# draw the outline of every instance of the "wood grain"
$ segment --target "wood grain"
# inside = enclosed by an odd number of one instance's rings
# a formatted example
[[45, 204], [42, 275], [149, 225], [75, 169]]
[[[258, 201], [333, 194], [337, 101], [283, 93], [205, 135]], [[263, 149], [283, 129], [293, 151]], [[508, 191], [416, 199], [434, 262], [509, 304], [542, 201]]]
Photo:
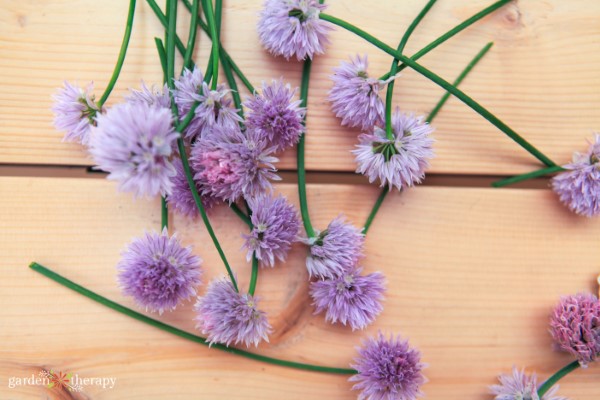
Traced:
[[[600, 124], [600, 77], [596, 71], [600, 60], [600, 3], [587, 1], [533, 0], [511, 3], [423, 58], [424, 64], [451, 81], [487, 41], [496, 42], [492, 50], [464, 83], [462, 88], [559, 163], [567, 163], [573, 151], [585, 149], [585, 141]], [[0, 107], [0, 163], [91, 165], [80, 146], [60, 142], [61, 135], [51, 127], [50, 96], [64, 79], [83, 83], [94, 80], [98, 94], [104, 89], [112, 70], [120, 44], [128, 4], [119, 0], [106, 0], [100, 3], [89, 0], [30, 1], [4, 0], [0, 6]], [[452, 98], [435, 122], [437, 156], [430, 171], [439, 173], [506, 174], [527, 171], [537, 167], [535, 160], [493, 127], [457, 100]], [[349, 33], [336, 29], [326, 55], [315, 59], [310, 92], [307, 146], [307, 167], [312, 170], [350, 171], [355, 169], [350, 151], [356, 141], [357, 131], [341, 128], [326, 99], [332, 69], [351, 54], [368, 53], [373, 77], [389, 70], [389, 57]], [[299, 84], [300, 64], [270, 57], [260, 46], [255, 29], [260, 0], [225, 1], [223, 41], [226, 47], [254, 84], [280, 76]], [[362, 2], [330, 1], [330, 13], [355, 23], [393, 46], [423, 5], [422, 0]], [[161, 28], [147, 5], [139, 1], [131, 45], [121, 79], [109, 104], [120, 100], [127, 87], [137, 87], [141, 78], [150, 83], [160, 81], [160, 75], [152, 37], [162, 35]], [[412, 53], [491, 2], [487, 0], [439, 1], [413, 36], [406, 50]], [[427, 113], [442, 94], [441, 89], [407, 69], [397, 83], [395, 102], [404, 110]], [[201, 66], [205, 65], [208, 41], [203, 35], [196, 58]], [[284, 155], [280, 167], [294, 169], [293, 151]], [[179, 31], [185, 41], [187, 27], [182, 22]]]
[[[597, 290], [600, 226], [594, 221], [574, 216], [560, 206], [551, 192], [544, 190], [510, 190], [422, 187], [389, 198], [370, 230], [364, 264], [366, 271], [384, 271], [388, 289], [384, 313], [364, 332], [326, 324], [321, 316], [312, 315], [303, 262], [305, 250], [297, 245], [288, 263], [261, 271], [257, 291], [275, 329], [270, 345], [261, 345], [257, 352], [286, 359], [345, 367], [351, 362], [360, 339], [380, 331], [401, 334], [422, 350], [429, 382], [423, 387], [428, 399], [490, 399], [487, 388], [499, 373], [508, 372], [513, 365], [526, 367], [545, 377], [570, 360], [568, 356], [553, 352], [547, 328], [548, 314], [560, 295]], [[121, 295], [115, 281], [115, 267], [120, 252], [131, 238], [159, 226], [159, 204], [155, 201], [133, 201], [129, 195], [116, 195], [114, 184], [104, 180], [51, 178], [0, 178], [1, 206], [0, 256], [3, 275], [0, 285], [0, 397], [9, 399], [50, 398], [58, 395], [38, 387], [7, 388], [8, 377], [36, 374], [43, 368], [74, 372], [87, 377], [116, 377], [115, 389], [86, 388], [84, 394], [62, 398], [126, 399], [215, 399], [276, 399], [284, 395], [291, 399], [349, 399], [355, 397], [345, 377], [297, 371], [258, 363], [196, 345], [127, 318], [66, 289], [26, 268], [32, 259], [97, 292], [131, 307], [133, 302]], [[315, 225], [321, 228], [341, 212], [358, 225], [363, 222], [377, 193], [372, 187], [343, 185], [309, 185], [309, 200]], [[243, 288], [248, 284], [249, 268], [240, 249], [244, 227], [228, 209], [216, 209], [210, 216]], [[204, 259], [205, 281], [225, 273], [203, 227], [175, 216], [171, 228]], [[594, 365], [568, 376], [561, 385], [561, 394], [573, 399], [590, 400], [600, 398], [600, 366]], [[175, 312], [163, 315], [160, 319], [194, 332], [192, 306], [187, 304]], [[295, 186], [282, 184], [277, 190], [295, 202]]]

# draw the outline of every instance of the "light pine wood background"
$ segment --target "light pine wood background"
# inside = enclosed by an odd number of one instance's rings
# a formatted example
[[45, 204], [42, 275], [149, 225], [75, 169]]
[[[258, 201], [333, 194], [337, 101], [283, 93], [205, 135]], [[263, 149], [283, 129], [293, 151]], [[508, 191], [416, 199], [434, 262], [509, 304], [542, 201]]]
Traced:
[[[62, 287], [26, 268], [34, 260], [113, 300], [135, 307], [116, 287], [114, 264], [130, 239], [160, 225], [159, 201], [134, 200], [98, 175], [85, 173], [90, 161], [81, 147], [63, 142], [51, 126], [50, 95], [64, 80], [95, 81], [99, 97], [109, 77], [119, 49], [127, 6], [126, 1], [5, 1], [0, 2], [0, 221], [0, 268], [0, 399], [68, 398], [89, 399], [279, 399], [349, 399], [356, 396], [345, 377], [297, 371], [255, 362], [190, 343], [112, 311]], [[600, 223], [569, 214], [542, 181], [520, 189], [499, 190], [483, 187], [481, 177], [523, 172], [539, 167], [534, 159], [454, 98], [436, 119], [436, 153], [428, 185], [388, 197], [368, 236], [364, 270], [385, 272], [388, 289], [384, 312], [368, 330], [358, 332], [325, 323], [322, 315], [312, 316], [302, 246], [296, 246], [287, 264], [261, 271], [257, 292], [275, 330], [270, 342], [255, 351], [285, 359], [344, 367], [350, 363], [362, 338], [380, 331], [401, 334], [422, 350], [429, 382], [422, 388], [429, 399], [491, 399], [487, 387], [514, 365], [538, 372], [542, 379], [571, 360], [567, 355], [553, 351], [547, 325], [549, 313], [560, 295], [598, 290]], [[451, 81], [487, 41], [496, 44], [463, 84], [462, 88], [558, 162], [567, 162], [573, 150], [584, 150], [592, 131], [600, 125], [600, 6], [592, 1], [524, 0], [508, 5], [422, 59], [423, 63]], [[308, 190], [311, 215], [318, 229], [342, 212], [358, 226], [363, 223], [378, 191], [350, 173], [354, 168], [350, 153], [359, 132], [340, 128], [326, 100], [331, 70], [350, 54], [368, 52], [374, 77], [388, 70], [390, 58], [338, 28], [326, 55], [315, 60], [310, 92], [306, 163], [313, 172]], [[298, 84], [300, 64], [271, 58], [260, 47], [254, 30], [260, 0], [224, 1], [224, 45], [257, 87], [262, 80], [281, 76]], [[367, 2], [331, 0], [329, 12], [359, 25], [389, 43], [394, 44], [425, 1]], [[148, 5], [139, 0], [131, 45], [120, 81], [109, 105], [119, 101], [127, 87], [161, 80], [152, 38], [163, 34]], [[115, 377], [118, 385], [109, 391], [87, 386], [83, 394], [69, 395], [38, 387], [7, 388], [8, 378], [36, 375], [42, 368], [76, 372], [83, 377]], [[440, 0], [412, 37], [407, 51], [416, 50], [492, 1]], [[249, 268], [240, 249], [245, 228], [228, 209], [217, 209], [210, 216], [243, 288], [248, 284]], [[427, 113], [443, 92], [408, 69], [397, 82], [395, 102], [405, 109]], [[204, 259], [205, 282], [225, 272], [201, 225], [172, 216], [171, 228]], [[565, 378], [560, 393], [573, 400], [600, 399], [600, 366], [594, 365]], [[160, 318], [194, 332], [192, 304]], [[276, 189], [297, 205], [293, 172]], [[205, 66], [208, 41], [203, 34], [197, 53], [198, 64]], [[292, 153], [284, 155], [280, 168], [293, 171], [295, 162]], [[183, 23], [179, 32], [185, 41], [187, 27]]]

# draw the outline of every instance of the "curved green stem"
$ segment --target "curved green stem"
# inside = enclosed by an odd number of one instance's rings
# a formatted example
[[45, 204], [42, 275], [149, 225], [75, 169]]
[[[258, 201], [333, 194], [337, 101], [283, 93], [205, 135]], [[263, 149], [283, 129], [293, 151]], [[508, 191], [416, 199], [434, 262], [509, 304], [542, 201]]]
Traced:
[[544, 382], [538, 389], [538, 395], [541, 400], [546, 393], [547, 393], [549, 389], [553, 386], [562, 378], [571, 372], [575, 370], [580, 367], [579, 361], [573, 361], [558, 371]]
[[523, 181], [555, 173], [560, 172], [566, 170], [560, 166], [552, 166], [527, 173], [511, 177], [494, 182], [492, 184], [493, 187], [501, 187], [517, 183]]
[[213, 78], [211, 82], [211, 90], [216, 90], [218, 81], [219, 46], [219, 35], [215, 18], [212, 0], [204, 0], [205, 9], [205, 13], [207, 18], [208, 25], [210, 29], [211, 35], [212, 47], [211, 54], [212, 58], [212, 62]]
[[237, 205], [236, 203], [231, 203], [229, 206], [234, 213], [247, 225], [248, 225], [250, 229], [253, 229], [253, 225], [251, 220], [249, 216], [244, 213]]
[[199, 13], [199, 0], [193, 0], [193, 3], [191, 11], [190, 28], [188, 38], [188, 42], [186, 48], [182, 65], [182, 73], [185, 68], [193, 68], [191, 62], [192, 57], [196, 42], [197, 30], [198, 24], [197, 24]]
[[380, 193], [364, 225], [362, 232], [365, 236], [366, 235], [375, 217], [387, 195], [389, 193], [389, 189], [387, 188], [383, 188]]
[[58, 274], [39, 264], [33, 262], [28, 266], [33, 270], [69, 289], [81, 294], [86, 297], [111, 309], [121, 313], [127, 316], [164, 331], [191, 341], [197, 343], [219, 350], [251, 359], [275, 365], [301, 370], [348, 375], [355, 374], [358, 372], [352, 369], [329, 367], [289, 361], [265, 356], [230, 347], [216, 343], [211, 345], [209, 341], [203, 337], [195, 335], [147, 316], [122, 305], [106, 298]]
[[255, 254], [253, 254], [252, 259], [252, 264], [251, 277], [249, 285], [248, 293], [253, 296], [254, 296], [255, 291], [257, 282], [259, 266], [259, 262]]
[[114, 70], [106, 89], [97, 103], [99, 109], [101, 109], [113, 90], [121, 71], [127, 51], [131, 35], [136, 5], [136, 0], [130, 0], [128, 13], [124, 35], [119, 54]]

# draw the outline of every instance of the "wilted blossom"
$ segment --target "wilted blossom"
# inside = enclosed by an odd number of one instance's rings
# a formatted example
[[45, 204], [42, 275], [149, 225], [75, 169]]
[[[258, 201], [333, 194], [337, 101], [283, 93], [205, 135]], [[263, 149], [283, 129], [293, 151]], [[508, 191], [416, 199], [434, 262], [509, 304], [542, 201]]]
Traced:
[[571, 210], [580, 215], [591, 217], [600, 214], [600, 134], [595, 134], [594, 142], [590, 144], [588, 152], [583, 154], [575, 153], [573, 157], [572, 163], [563, 166], [567, 171], [557, 174], [552, 181], [552, 186], [554, 190], [559, 196], [560, 200]]
[[353, 390], [361, 390], [358, 400], [413, 400], [422, 395], [420, 388], [426, 381], [421, 371], [426, 367], [420, 360], [420, 354], [418, 350], [410, 348], [408, 341], [403, 340], [399, 337], [392, 337], [388, 340], [380, 332], [377, 337], [364, 340], [362, 348], [358, 349], [359, 357], [355, 359], [355, 364], [351, 367], [357, 370], [357, 374], [352, 376], [349, 380], [357, 383], [353, 386]]
[[356, 172], [366, 175], [371, 183], [376, 180], [380, 180], [380, 187], [389, 186], [390, 191], [394, 186], [399, 190], [421, 182], [429, 165], [429, 161], [433, 156], [433, 140], [430, 136], [434, 129], [421, 116], [417, 117], [411, 114], [402, 114], [397, 108], [392, 117], [392, 124], [393, 140], [388, 139], [384, 128], [375, 127], [374, 132], [370, 134], [363, 134], [359, 136], [360, 143], [352, 153], [356, 155], [357, 168]]
[[201, 272], [200, 268], [201, 262], [200, 258], [192, 254], [191, 247], [182, 247], [175, 236], [169, 237], [166, 227], [161, 234], [155, 233], [148, 233], [143, 237], [135, 239], [123, 254], [118, 266], [119, 272], [118, 278], [124, 294], [133, 297], [138, 304], [148, 310], [161, 312], [174, 309], [180, 301], [187, 299], [196, 294], [195, 288], [200, 284]]
[[273, 148], [266, 148], [263, 140], [242, 132], [237, 127], [226, 131], [220, 127], [214, 127], [212, 134], [203, 137], [196, 142], [192, 148], [190, 160], [193, 168], [196, 172], [195, 180], [202, 187], [204, 195], [220, 199], [232, 203], [243, 196], [248, 199], [270, 190], [272, 186], [269, 180], [279, 180], [274, 163], [279, 160], [272, 156]]
[[299, 227], [297, 212], [293, 205], [289, 204], [283, 196], [273, 197], [269, 195], [261, 195], [248, 199], [248, 203], [252, 212], [251, 221], [253, 225], [253, 229], [249, 235], [244, 235], [245, 241], [244, 247], [248, 249], [247, 258], [249, 261], [254, 253], [261, 264], [273, 267], [276, 259], [280, 261], [285, 261], [292, 244], [297, 238]]
[[256, 347], [260, 341], [268, 341], [268, 335], [272, 330], [264, 312], [258, 309], [258, 299], [250, 295], [236, 292], [231, 282], [225, 279], [219, 279], [210, 283], [204, 297], [198, 298], [195, 309], [198, 313], [196, 319], [199, 329], [206, 335], [210, 344], [219, 343], [227, 345], [243, 343], [248, 347], [253, 343]]
[[106, 114], [97, 115], [97, 124], [92, 133], [90, 144], [90, 151], [99, 169], [109, 172], [108, 179], [119, 181], [120, 190], [131, 191], [138, 195], [154, 196], [159, 194], [164, 195], [169, 194], [173, 185], [171, 178], [177, 173], [170, 160], [174, 151], [173, 147], [178, 135], [173, 129], [171, 112], [165, 108], [159, 108], [142, 103], [133, 104], [129, 103], [123, 103], [110, 108]]
[[349, 62], [342, 62], [340, 66], [334, 70], [334, 75], [331, 77], [334, 83], [329, 95], [329, 100], [332, 104], [332, 108], [336, 116], [342, 119], [342, 125], [352, 127], [359, 127], [365, 131], [370, 131], [377, 125], [382, 126], [384, 122], [384, 104], [379, 95], [379, 91], [384, 88], [389, 81], [369, 77], [367, 71], [368, 63], [366, 54], [363, 59], [358, 55]]
[[170, 109], [171, 105], [169, 89], [166, 84], [161, 88], [156, 88], [155, 86], [149, 87], [142, 81], [140, 90], [130, 88], [130, 94], [126, 97], [126, 101], [132, 103], [144, 103], [151, 106], [164, 107], [162, 108]]
[[82, 88], [65, 81], [64, 88], [60, 89], [53, 97], [54, 103], [52, 110], [55, 114], [54, 125], [57, 130], [66, 132], [63, 138], [64, 141], [77, 142], [86, 145], [89, 143], [91, 129], [96, 123], [95, 119], [100, 110], [95, 102], [95, 97], [92, 93], [93, 89], [93, 83], [88, 84], [86, 88]]
[[588, 363], [595, 361], [600, 357], [600, 301], [593, 295], [588, 293], [567, 296], [563, 297], [555, 308], [550, 320], [550, 331], [555, 342], [558, 348], [571, 354], [576, 357], [582, 367], [587, 367]]
[[327, 8], [326, 4], [321, 4], [316, 0], [266, 0], [259, 17], [258, 28], [259, 37], [264, 47], [274, 55], [280, 55], [288, 59], [294, 56], [300, 61], [307, 57], [312, 59], [315, 54], [323, 54], [325, 45], [329, 44], [328, 35], [332, 28], [327, 22], [319, 19], [319, 14]]
[[362, 255], [364, 236], [361, 230], [346, 222], [344, 218], [340, 216], [333, 220], [324, 231], [317, 233], [317, 237], [309, 238], [306, 242], [310, 247], [308, 256], [306, 260], [306, 266], [311, 277], [328, 278], [332, 278], [340, 275], [356, 266], [357, 262]]
[[316, 308], [315, 313], [326, 312], [326, 321], [333, 323], [340, 323], [351, 326], [352, 330], [364, 328], [375, 320], [383, 309], [382, 302], [385, 289], [383, 274], [377, 272], [362, 276], [362, 268], [347, 271], [336, 277], [312, 282], [310, 286], [310, 294], [313, 300], [313, 304]]
[[544, 394], [541, 399], [537, 392], [538, 388], [536, 374], [529, 375], [525, 374], [524, 370], [519, 370], [515, 367], [513, 367], [512, 375], [508, 374], [503, 374], [498, 377], [500, 384], [490, 386], [490, 390], [496, 400], [569, 400], [565, 398], [555, 395], [559, 388], [556, 384]]
[[[171, 192], [167, 197], [167, 201], [170, 207], [182, 215], [193, 218], [200, 215], [196, 204], [188, 183], [184, 170], [182, 162], [180, 159], [174, 159], [173, 164], [176, 171], [176, 175], [172, 179], [173, 186]], [[218, 203], [218, 200], [212, 197], [202, 194], [202, 188], [196, 183], [196, 188], [201, 197], [201, 200], [205, 210], [211, 209], [214, 205]]]
[[296, 144], [304, 131], [303, 119], [305, 114], [305, 108], [300, 106], [301, 100], [294, 100], [297, 89], [292, 90], [289, 84], [284, 84], [281, 80], [272, 82], [270, 86], [263, 82], [262, 93], [256, 93], [243, 104], [249, 111], [246, 115], [246, 127], [255, 131], [257, 135], [264, 138], [267, 147], [273, 147], [278, 151], [282, 151]]

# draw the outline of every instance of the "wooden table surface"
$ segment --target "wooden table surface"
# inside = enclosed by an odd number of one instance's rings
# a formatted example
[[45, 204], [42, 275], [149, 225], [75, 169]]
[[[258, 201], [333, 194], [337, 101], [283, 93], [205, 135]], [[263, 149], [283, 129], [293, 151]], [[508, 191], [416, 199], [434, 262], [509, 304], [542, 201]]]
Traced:
[[[51, 124], [51, 93], [65, 80], [95, 83], [100, 94], [108, 81], [120, 44], [128, 2], [115, 0], [28, 1], [4, 0], [0, 3], [0, 236], [0, 399], [74, 398], [85, 399], [354, 399], [347, 377], [292, 370], [243, 359], [185, 341], [117, 313], [68, 290], [26, 268], [34, 260], [115, 301], [135, 307], [117, 288], [115, 265], [124, 246], [131, 238], [160, 225], [160, 201], [138, 200], [116, 191], [115, 184], [86, 169], [92, 163], [80, 146], [64, 143]], [[365, 271], [384, 271], [388, 288], [384, 312], [368, 330], [356, 332], [324, 323], [322, 315], [312, 315], [302, 246], [296, 245], [287, 264], [260, 273], [257, 292], [274, 328], [270, 343], [259, 347], [256, 352], [291, 360], [347, 367], [362, 339], [379, 331], [401, 334], [422, 350], [429, 382], [422, 388], [429, 399], [491, 399], [487, 388], [515, 365], [538, 373], [542, 379], [570, 361], [569, 355], [553, 352], [547, 317], [560, 295], [598, 290], [600, 221], [575, 216], [560, 205], [544, 180], [517, 188], [493, 189], [486, 185], [495, 177], [532, 170], [541, 167], [532, 157], [455, 98], [450, 100], [434, 123], [437, 155], [425, 185], [387, 198], [366, 240]], [[451, 81], [488, 40], [496, 45], [460, 87], [559, 163], [567, 163], [573, 150], [583, 150], [600, 122], [600, 3], [588, 1], [524, 0], [511, 3], [423, 58], [423, 64]], [[361, 225], [379, 191], [355, 175], [351, 151], [358, 132], [341, 128], [326, 99], [332, 68], [351, 54], [368, 52], [373, 77], [387, 71], [390, 57], [338, 28], [324, 57], [316, 57], [310, 91], [307, 143], [309, 209], [317, 229], [342, 212], [357, 225]], [[272, 58], [259, 47], [255, 27], [260, 0], [224, 1], [224, 46], [255, 85], [275, 76], [298, 84], [301, 64]], [[393, 45], [425, 2], [420, 0], [366, 2], [331, 0], [330, 13], [353, 22]], [[131, 44], [122, 76], [108, 105], [119, 102], [128, 87], [161, 80], [152, 38], [163, 33], [147, 4], [139, 1]], [[416, 31], [407, 48], [410, 54], [492, 1], [440, 0]], [[70, 371], [85, 377], [115, 377], [116, 385], [111, 390], [89, 385], [82, 393], [61, 393], [38, 386], [8, 387], [9, 378], [36, 375], [42, 369]], [[210, 218], [243, 287], [249, 280], [249, 268], [240, 249], [245, 228], [227, 209], [217, 209]], [[397, 81], [395, 100], [403, 109], [427, 113], [443, 91], [408, 69]], [[204, 259], [205, 282], [224, 271], [202, 225], [171, 215], [171, 228]], [[562, 380], [560, 393], [573, 400], [600, 399], [600, 365], [595, 364]], [[275, 189], [297, 205], [293, 152], [287, 153], [279, 164], [286, 177]], [[159, 318], [194, 333], [192, 304], [188, 303], [176, 311]], [[203, 34], [197, 53], [198, 64], [204, 65], [209, 42]], [[183, 23], [179, 33], [185, 39], [187, 27]]]

